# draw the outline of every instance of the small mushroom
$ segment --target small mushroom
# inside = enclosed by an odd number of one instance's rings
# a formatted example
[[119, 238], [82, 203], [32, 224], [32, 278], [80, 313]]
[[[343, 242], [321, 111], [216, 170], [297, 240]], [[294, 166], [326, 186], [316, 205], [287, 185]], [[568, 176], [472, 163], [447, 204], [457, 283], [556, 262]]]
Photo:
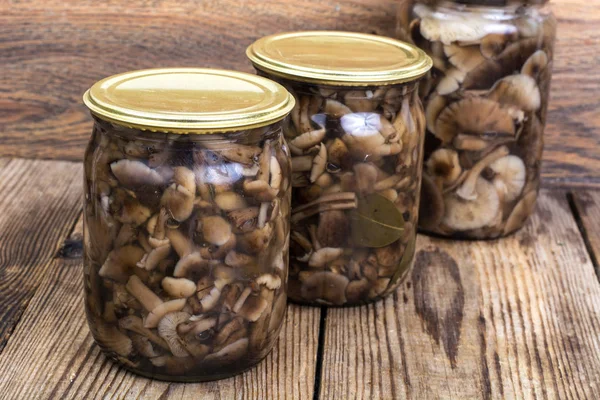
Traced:
[[346, 298], [345, 294], [346, 288], [349, 282], [348, 278], [342, 275], [327, 271], [323, 271], [312, 274], [302, 283], [301, 294], [302, 298], [308, 301], [314, 301], [320, 299], [335, 305], [341, 305], [346, 302]]
[[501, 54], [508, 44], [515, 41], [518, 37], [516, 30], [511, 33], [507, 32], [503, 33], [492, 33], [487, 35], [481, 40], [480, 49], [481, 53], [485, 58], [492, 59]]
[[224, 158], [232, 162], [246, 165], [250, 166], [254, 164], [254, 161], [258, 156], [261, 152], [261, 148], [257, 146], [244, 145], [240, 144], [233, 143], [229, 143], [222, 148], [218, 149], [219, 154]]
[[210, 243], [219, 246], [223, 245], [229, 241], [232, 234], [231, 225], [223, 218], [219, 216], [210, 216], [202, 218], [202, 233], [205, 240]]
[[227, 254], [224, 260], [225, 264], [235, 268], [241, 268], [255, 263], [256, 261], [255, 257], [242, 253], [238, 252], [234, 250], [230, 250]]
[[271, 201], [277, 197], [278, 191], [274, 189], [270, 186], [268, 182], [263, 181], [259, 180], [246, 180], [243, 184], [243, 188], [245, 193], [249, 196], [253, 197], [260, 201]]
[[461, 46], [454, 44], [444, 46], [444, 52], [451, 64], [452, 64], [457, 68], [464, 73], [467, 73], [476, 67], [485, 60], [480, 50], [479, 46]]
[[498, 159], [488, 166], [497, 174], [494, 177], [493, 182], [500, 194], [502, 194], [505, 201], [510, 202], [516, 199], [521, 193], [525, 184], [526, 174], [526, 169], [524, 163], [519, 157], [513, 155], [509, 155]]
[[540, 108], [541, 104], [541, 97], [539, 89], [533, 77], [522, 74], [508, 76], [498, 81], [491, 90], [488, 98], [503, 104], [515, 106], [524, 111], [534, 111]]
[[365, 298], [368, 294], [371, 287], [371, 283], [367, 279], [363, 278], [359, 280], [350, 281], [346, 288], [346, 298], [347, 302], [355, 303], [360, 301]]
[[439, 138], [444, 143], [450, 143], [456, 134], [460, 133], [473, 134], [482, 134], [486, 133], [505, 134], [512, 136], [516, 133], [513, 118], [509, 112], [500, 106], [500, 104], [492, 100], [475, 97], [471, 97], [453, 103], [446, 107], [440, 114], [436, 123], [435, 136]]
[[129, 188], [136, 188], [142, 186], [158, 186], [163, 185], [165, 181], [164, 177], [155, 170], [151, 169], [145, 164], [139, 161], [123, 159], [110, 164], [111, 171], [123, 186]]
[[466, 200], [472, 200], [476, 199], [479, 190], [477, 189], [479, 177], [485, 168], [497, 160], [508, 155], [510, 150], [505, 146], [501, 146], [481, 159], [468, 171], [464, 182], [456, 192], [456, 195]]
[[442, 223], [455, 230], [462, 231], [481, 228], [488, 225], [496, 216], [499, 211], [500, 203], [497, 192], [494, 186], [486, 180], [480, 177], [477, 177], [475, 188], [476, 195], [473, 200], [467, 200], [453, 193], [446, 195], [444, 199], [446, 212], [442, 221]]
[[306, 132], [298, 136], [290, 141], [290, 145], [296, 147], [301, 150], [304, 150], [314, 146], [320, 143], [325, 137], [326, 132], [325, 127], [319, 127], [319, 128]]
[[270, 179], [269, 183], [272, 188], [278, 190], [281, 188], [282, 178], [282, 172], [281, 167], [275, 156], [272, 156], [270, 160]]
[[521, 227], [534, 210], [537, 197], [537, 192], [533, 190], [524, 195], [522, 199], [516, 204], [506, 222], [503, 233], [505, 236], [515, 231]]
[[234, 192], [224, 192], [215, 196], [214, 200], [217, 206], [222, 210], [227, 212], [232, 211], [243, 209], [247, 207], [247, 204], [244, 198], [240, 195]]
[[100, 269], [98, 273], [101, 277], [112, 279], [119, 282], [127, 282], [130, 274], [128, 271], [135, 267], [138, 262], [143, 258], [144, 252], [140, 247], [129, 245], [111, 251]]
[[310, 179], [311, 182], [315, 182], [325, 171], [325, 169], [327, 162], [327, 149], [323, 143], [320, 143], [319, 151], [312, 161], [312, 165]]
[[205, 260], [197, 250], [193, 252], [189, 253], [179, 259], [176, 265], [173, 272], [173, 276], [179, 278], [189, 276], [193, 272], [199, 272], [206, 268], [209, 264], [208, 260]]
[[[221, 292], [219, 288], [215, 286], [206, 294], [200, 299], [200, 301], [202, 308], [202, 312], [206, 312], [212, 310], [217, 304], [220, 298]], [[199, 295], [202, 292], [198, 292]]]
[[[343, 166], [347, 166], [351, 162], [350, 158], [350, 154], [348, 149], [345, 143], [339, 138], [335, 138], [327, 147], [328, 154], [327, 157], [329, 164], [330, 164], [338, 169]], [[334, 173], [334, 171], [329, 171], [330, 168], [328, 166], [328, 171]]]
[[189, 192], [184, 186], [174, 183], [164, 191], [161, 200], [161, 205], [165, 207], [173, 218], [178, 221], [183, 221], [190, 217], [194, 206], [194, 192]]
[[163, 348], [164, 349], [168, 349], [168, 346], [166, 342], [152, 330], [144, 327], [143, 322], [141, 318], [135, 315], [129, 315], [122, 318], [118, 321], [119, 328], [133, 332], [134, 332], [146, 338], [155, 344]]
[[276, 290], [280, 288], [281, 286], [281, 279], [279, 276], [271, 274], [263, 274], [256, 279], [256, 283], [259, 285], [265, 285], [268, 289], [272, 290]]
[[456, 68], [454, 68], [447, 71], [444, 76], [439, 82], [436, 87], [436, 91], [438, 95], [447, 95], [457, 91], [460, 87], [466, 76], [465, 72]]
[[162, 281], [162, 286], [165, 291], [172, 297], [179, 298], [186, 298], [192, 296], [196, 291], [196, 283], [190, 280], [183, 278], [179, 278], [165, 277]]
[[150, 289], [144, 284], [138, 276], [132, 274], [128, 280], [126, 286], [127, 291], [133, 295], [142, 305], [146, 310], [151, 311], [163, 303], [161, 299]]
[[249, 207], [229, 212], [227, 216], [232, 225], [232, 229], [237, 233], [244, 233], [249, 232], [255, 229], [257, 221], [259, 211], [259, 207]]
[[164, 302], [154, 308], [146, 317], [144, 321], [144, 326], [147, 328], [152, 328], [156, 327], [163, 318], [167, 314], [175, 312], [180, 311], [184, 308], [186, 304], [186, 298], [182, 298]]
[[115, 217], [118, 221], [124, 224], [131, 224], [137, 227], [138, 226], [143, 224], [149, 219], [151, 215], [151, 211], [146, 207], [139, 202], [136, 198], [132, 197], [126, 197], [121, 204], [121, 207], [118, 214]]
[[169, 243], [160, 247], [156, 247], [149, 253], [145, 254], [142, 258], [136, 265], [141, 268], [150, 271], [154, 270], [159, 264], [162, 261], [168, 257], [171, 251], [171, 247]]
[[260, 296], [248, 296], [241, 307], [236, 312], [245, 319], [252, 322], [257, 321], [265, 310], [269, 304], [265, 299]]
[[267, 223], [263, 228], [239, 235], [238, 239], [239, 249], [244, 252], [250, 254], [258, 254], [266, 248], [271, 240], [273, 229], [270, 223]]
[[329, 116], [335, 118], [342, 118], [344, 115], [351, 114], [352, 110], [347, 106], [343, 104], [338, 101], [332, 99], [328, 99], [325, 101], [325, 105], [324, 112]]
[[308, 263], [310, 267], [318, 268], [323, 267], [328, 263], [340, 257], [343, 253], [343, 248], [336, 248], [324, 247], [314, 252], [311, 256]]
[[190, 355], [185, 348], [184, 344], [177, 331], [177, 326], [189, 320], [190, 314], [183, 312], [173, 312], [166, 314], [158, 324], [158, 333], [167, 343], [174, 357], [186, 357]]
[[451, 185], [460, 177], [462, 170], [459, 160], [458, 153], [451, 149], [443, 148], [439, 148], [431, 154], [426, 163], [428, 174], [436, 180], [438, 180], [445, 186]]
[[540, 77], [541, 71], [545, 70], [548, 65], [549, 61], [548, 57], [545, 51], [541, 50], [538, 50], [529, 57], [521, 69], [521, 74], [529, 76], [537, 81]]

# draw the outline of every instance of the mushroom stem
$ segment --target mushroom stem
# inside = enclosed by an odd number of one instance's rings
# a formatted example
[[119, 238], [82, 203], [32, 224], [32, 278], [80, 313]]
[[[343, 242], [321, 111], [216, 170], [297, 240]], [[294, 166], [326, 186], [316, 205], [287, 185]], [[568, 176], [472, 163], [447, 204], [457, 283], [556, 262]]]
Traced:
[[463, 184], [456, 192], [458, 196], [466, 200], [473, 200], [477, 198], [477, 194], [475, 189], [478, 177], [485, 168], [498, 159], [509, 154], [509, 150], [506, 146], [502, 146], [487, 155], [476, 163], [467, 174], [466, 178]]
[[351, 200], [338, 203], [324, 203], [318, 204], [310, 208], [294, 213], [291, 218], [291, 223], [296, 223], [304, 219], [325, 211], [354, 209], [357, 208], [357, 204], [356, 200]]
[[163, 303], [163, 301], [151, 290], [145, 285], [137, 275], [132, 275], [129, 279], [126, 285], [126, 289], [139, 301], [146, 310], [150, 312]]
[[375, 183], [373, 187], [374, 191], [380, 191], [388, 189], [393, 187], [403, 178], [399, 175], [394, 174], [390, 176]]
[[297, 207], [293, 209], [293, 213], [296, 213], [312, 207], [321, 203], [331, 202], [338, 201], [356, 201], [356, 194], [353, 192], [340, 192], [338, 193], [334, 193], [327, 195], [322, 196], [316, 200]]
[[142, 319], [139, 317], [134, 315], [130, 315], [120, 319], [118, 323], [120, 328], [134, 332], [145, 337], [154, 343], [167, 350], [169, 349], [168, 345], [161, 337], [157, 335], [150, 329], [144, 327]]
[[312, 245], [315, 251], [319, 251], [322, 247], [322, 246], [318, 238], [317, 231], [317, 227], [314, 225], [310, 225], [308, 228], [309, 235], [311, 239]]

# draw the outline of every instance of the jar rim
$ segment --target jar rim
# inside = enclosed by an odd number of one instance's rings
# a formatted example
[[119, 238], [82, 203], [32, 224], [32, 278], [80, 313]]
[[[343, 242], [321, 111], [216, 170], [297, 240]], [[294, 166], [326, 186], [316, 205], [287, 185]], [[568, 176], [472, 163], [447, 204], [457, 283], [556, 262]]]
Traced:
[[282, 85], [265, 78], [251, 74], [227, 70], [204, 68], [158, 68], [126, 72], [105, 78], [95, 83], [83, 96], [83, 102], [90, 109], [91, 113], [99, 118], [119, 125], [142, 130], [183, 134], [192, 133], [209, 133], [238, 131], [270, 125], [283, 119], [294, 107], [295, 99]]
[[431, 59], [425, 52], [413, 45], [397, 40], [376, 35], [339, 31], [304, 31], [280, 33], [264, 37], [256, 41], [247, 48], [246, 55], [257, 69], [276, 76], [298, 81], [335, 86], [371, 86], [397, 84], [417, 80], [427, 73], [433, 64]]

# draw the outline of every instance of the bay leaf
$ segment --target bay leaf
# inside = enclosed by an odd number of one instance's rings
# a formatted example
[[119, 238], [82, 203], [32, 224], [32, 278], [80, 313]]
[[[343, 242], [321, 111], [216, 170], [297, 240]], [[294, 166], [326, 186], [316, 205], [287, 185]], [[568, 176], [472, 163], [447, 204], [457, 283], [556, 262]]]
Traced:
[[404, 219], [402, 214], [392, 201], [376, 193], [358, 198], [358, 204], [357, 209], [350, 213], [352, 239], [356, 245], [366, 247], [376, 248], [386, 246], [396, 241], [402, 236], [404, 228]]

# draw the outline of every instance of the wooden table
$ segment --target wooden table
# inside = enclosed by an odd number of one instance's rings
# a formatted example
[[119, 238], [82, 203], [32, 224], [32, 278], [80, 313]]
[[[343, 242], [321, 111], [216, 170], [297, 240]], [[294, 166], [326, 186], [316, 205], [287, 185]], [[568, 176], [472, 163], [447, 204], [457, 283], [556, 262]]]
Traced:
[[388, 34], [393, 32], [394, 0], [301, 1], [215, 0], [198, 2], [161, 0], [105, 1], [0, 1], [0, 279], [0, 399], [312, 399], [377, 399], [600, 398], [600, 285], [596, 276], [600, 245], [600, 146], [599, 14], [592, 0], [556, 0], [554, 8], [561, 21], [544, 171], [544, 186], [535, 215], [519, 233], [501, 241], [457, 242], [419, 236], [417, 262], [410, 278], [392, 297], [370, 306], [332, 309], [289, 306], [281, 336], [273, 352], [255, 368], [235, 378], [204, 384], [172, 384], [140, 378], [117, 367], [102, 355], [88, 332], [83, 309], [81, 241], [82, 153], [90, 131], [90, 119], [79, 100], [85, 88], [107, 74], [148, 66], [209, 65], [250, 70], [241, 50], [255, 38], [275, 31], [318, 28], [347, 29]]

